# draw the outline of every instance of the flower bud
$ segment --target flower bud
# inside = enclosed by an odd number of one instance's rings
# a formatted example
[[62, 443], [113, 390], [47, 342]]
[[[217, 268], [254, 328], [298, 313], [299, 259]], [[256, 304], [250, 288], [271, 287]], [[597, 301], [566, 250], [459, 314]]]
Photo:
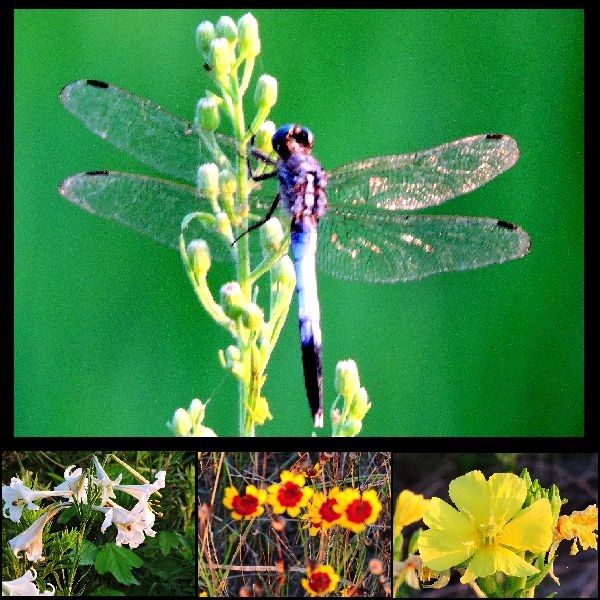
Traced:
[[226, 38], [221, 37], [213, 39], [210, 43], [209, 54], [209, 62], [213, 73], [218, 82], [229, 88], [229, 79], [233, 60], [232, 51]]
[[361, 387], [355, 394], [351, 404], [351, 408], [349, 414], [349, 416], [361, 421], [363, 420], [371, 405], [368, 400], [368, 395], [365, 388]]
[[243, 308], [246, 304], [240, 285], [236, 282], [230, 282], [222, 286], [220, 291], [221, 297], [221, 305], [226, 315], [234, 320], [241, 316]]
[[201, 194], [208, 198], [209, 200], [214, 201], [217, 199], [219, 191], [219, 174], [217, 165], [213, 163], [206, 163], [198, 167], [197, 176], [197, 187]]
[[266, 253], [272, 253], [278, 251], [281, 247], [284, 237], [283, 230], [279, 219], [272, 217], [260, 229], [260, 241], [262, 249]]
[[264, 322], [264, 315], [262, 310], [259, 306], [254, 303], [250, 303], [244, 307], [242, 314], [242, 318], [244, 326], [253, 331], [258, 331], [262, 326]]
[[231, 224], [228, 215], [224, 212], [220, 212], [215, 215], [214, 227], [217, 232], [227, 240], [231, 242], [233, 241], [233, 234]]
[[215, 38], [215, 29], [212, 23], [208, 21], [204, 21], [199, 24], [196, 30], [196, 44], [200, 52], [204, 53], [208, 53], [210, 46], [211, 41]]
[[182, 408], [178, 408], [173, 416], [172, 421], [167, 423], [167, 425], [176, 437], [186, 437], [190, 432], [193, 425], [191, 417], [186, 410]]
[[230, 171], [225, 169], [219, 172], [219, 189], [222, 196], [227, 197], [231, 197], [235, 194], [237, 186], [235, 175]]
[[225, 351], [225, 359], [226, 365], [229, 369], [236, 363], [240, 361], [241, 357], [241, 353], [238, 347], [233, 345], [229, 345]]
[[294, 288], [296, 283], [296, 276], [293, 262], [289, 256], [285, 255], [274, 265], [271, 271], [273, 279], [273, 281], [281, 284], [287, 288]]
[[227, 16], [221, 16], [217, 22], [215, 30], [217, 37], [221, 37], [226, 39], [230, 44], [233, 44], [237, 41], [238, 31], [236, 24], [231, 17]]
[[192, 433], [192, 437], [217, 437], [217, 434], [210, 428], [203, 425], [198, 425], [193, 428]]
[[560, 492], [557, 486], [553, 484], [550, 491], [549, 500], [551, 505], [551, 509], [553, 518], [553, 525], [555, 526], [558, 520], [563, 501], [560, 496]]
[[205, 409], [206, 405], [196, 398], [197, 399], [193, 399], [188, 410], [188, 412], [193, 423], [195, 427], [195, 425], [202, 423], [205, 413]]
[[266, 398], [259, 396], [257, 399], [252, 415], [257, 424], [263, 425], [267, 419], [272, 419], [272, 418]]
[[354, 419], [347, 419], [340, 428], [339, 437], [355, 437], [361, 431], [362, 427], [362, 422], [358, 420]]
[[273, 152], [272, 139], [276, 131], [276, 126], [273, 121], [268, 121], [264, 122], [257, 131], [254, 141], [254, 146], [259, 150], [267, 154], [271, 154]]
[[270, 110], [277, 100], [277, 80], [273, 77], [269, 75], [263, 74], [258, 79], [255, 91], [254, 100], [258, 109]]
[[261, 45], [258, 30], [258, 23], [251, 13], [247, 13], [239, 19], [237, 24], [238, 32], [238, 48], [239, 56], [247, 59], [256, 57], [260, 53]]
[[202, 98], [198, 101], [196, 109], [196, 122], [202, 130], [211, 132], [216, 130], [220, 123], [220, 118], [218, 102], [215, 96]]
[[209, 249], [207, 243], [203, 240], [192, 240], [187, 247], [187, 253], [197, 282], [205, 278], [207, 273], [211, 266], [211, 259]]
[[354, 360], [350, 359], [345, 361], [339, 361], [336, 366], [335, 385], [337, 393], [342, 395], [346, 399], [351, 399], [358, 391], [360, 387], [360, 381], [357, 366]]

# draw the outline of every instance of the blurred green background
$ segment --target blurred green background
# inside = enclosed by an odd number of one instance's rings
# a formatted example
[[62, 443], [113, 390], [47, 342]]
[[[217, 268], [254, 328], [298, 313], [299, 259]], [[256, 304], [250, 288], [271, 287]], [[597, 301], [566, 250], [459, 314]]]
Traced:
[[[328, 169], [363, 157], [416, 151], [474, 133], [503, 132], [518, 139], [522, 157], [514, 168], [481, 189], [437, 208], [436, 213], [494, 217], [518, 223], [530, 233], [534, 249], [525, 259], [476, 271], [446, 274], [407, 284], [383, 286], [341, 282], [322, 275], [319, 282], [322, 308], [326, 405], [333, 402], [335, 362], [354, 357], [373, 404], [361, 434], [367, 436], [574, 436], [583, 435], [583, 10], [443, 10], [411, 11], [256, 10], [264, 50], [256, 69], [278, 77], [280, 93], [272, 117], [278, 124], [294, 121], [310, 126], [316, 136], [316, 155]], [[15, 21], [15, 435], [56, 436], [169, 436], [164, 422], [194, 397], [212, 398], [205, 423], [222, 435], [237, 435], [236, 386], [218, 364], [217, 351], [230, 343], [230, 338], [203, 313], [186, 278], [179, 255], [117, 225], [88, 215], [59, 197], [59, 182], [72, 173], [100, 169], [153, 173], [93, 135], [62, 108], [57, 95], [64, 84], [83, 77], [109, 81], [186, 118], [192, 118], [196, 101], [210, 85], [195, 47], [194, 30], [199, 21], [230, 14], [235, 20], [246, 11], [118, 10], [18, 10]], [[274, 419], [258, 430], [258, 435], [310, 435], [312, 426], [304, 394], [295, 305], [270, 363], [265, 391]], [[232, 277], [231, 269], [213, 268], [214, 289]]]

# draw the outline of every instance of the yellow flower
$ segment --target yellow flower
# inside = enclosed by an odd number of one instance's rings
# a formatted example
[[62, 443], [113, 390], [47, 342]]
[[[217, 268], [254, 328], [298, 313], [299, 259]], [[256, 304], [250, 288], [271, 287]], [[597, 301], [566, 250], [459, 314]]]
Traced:
[[267, 492], [261, 489], [257, 489], [254, 485], [247, 485], [245, 494], [241, 496], [236, 488], [232, 486], [226, 488], [223, 503], [227, 509], [232, 510], [231, 515], [235, 520], [250, 519], [261, 516], [264, 512], [264, 506], [267, 496]]
[[321, 565], [314, 568], [309, 566], [307, 569], [308, 578], [302, 578], [301, 583], [302, 587], [307, 591], [310, 596], [323, 596], [334, 591], [338, 584], [340, 577], [330, 565]]
[[573, 543], [570, 554], [573, 555], [577, 554], [579, 550], [577, 543], [578, 541], [584, 551], [589, 548], [597, 549], [597, 534], [593, 532], [598, 529], [598, 509], [596, 505], [591, 505], [582, 511], [574, 511], [570, 516], [564, 515], [559, 517], [554, 534], [554, 542], [573, 539]]
[[426, 500], [422, 495], [418, 495], [409, 490], [403, 490], [398, 497], [395, 510], [393, 523], [394, 531], [394, 535], [398, 535], [403, 528], [422, 519], [425, 512], [429, 504], [429, 500]]
[[340, 521], [340, 525], [356, 533], [360, 533], [369, 525], [375, 523], [382, 509], [382, 505], [378, 499], [376, 491], [373, 489], [366, 490], [361, 493], [358, 489], [351, 488], [343, 491], [345, 507], [344, 513]]
[[464, 562], [470, 561], [460, 582], [468, 583], [479, 577], [485, 577], [500, 571], [510, 576], [527, 576], [537, 573], [537, 569], [519, 556], [518, 552], [528, 551], [538, 554], [545, 552], [551, 544], [553, 520], [550, 502], [544, 498], [536, 501], [526, 508], [522, 509], [527, 493], [526, 483], [514, 474], [508, 473], [493, 474], [487, 481], [481, 471], [473, 471], [452, 481], [449, 487], [449, 494], [458, 511], [439, 498], [432, 498], [424, 516], [424, 522], [430, 528], [420, 535], [418, 545], [424, 565], [436, 571], [443, 571]]
[[322, 530], [328, 530], [340, 521], [344, 511], [344, 506], [341, 502], [344, 496], [338, 487], [335, 487], [330, 490], [328, 496], [320, 492], [316, 492], [307, 508], [307, 512], [302, 518], [310, 521], [310, 528], [309, 532], [311, 536], [317, 535]]
[[287, 514], [291, 517], [296, 517], [300, 514], [300, 509], [305, 507], [315, 491], [311, 488], [305, 488], [305, 477], [301, 474], [294, 474], [290, 471], [284, 470], [281, 474], [280, 479], [281, 483], [272, 484], [268, 488], [268, 494], [267, 501], [273, 508], [274, 514], [282, 514], [287, 511]]

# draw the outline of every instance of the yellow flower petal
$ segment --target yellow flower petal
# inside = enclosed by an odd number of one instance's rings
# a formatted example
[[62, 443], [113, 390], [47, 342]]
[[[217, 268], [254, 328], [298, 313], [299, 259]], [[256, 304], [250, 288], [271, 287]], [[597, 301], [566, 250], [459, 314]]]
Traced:
[[429, 501], [424, 499], [423, 495], [418, 495], [409, 490], [403, 490], [398, 497], [394, 515], [394, 530], [397, 534], [405, 527], [422, 519], [424, 513], [428, 505]]
[[470, 562], [467, 569], [459, 581], [464, 584], [468, 583], [479, 577], [486, 577], [495, 573], [501, 571], [507, 575], [524, 577], [540, 572], [537, 568], [528, 563], [514, 552], [500, 546], [486, 546], [477, 551]]
[[550, 502], [544, 498], [535, 502], [527, 508], [518, 512], [514, 518], [502, 528], [502, 532], [496, 537], [496, 543], [511, 547], [520, 551], [528, 550], [538, 554], [548, 549], [552, 542], [553, 517]]
[[491, 476], [488, 482], [490, 488], [491, 498], [490, 508], [492, 517], [495, 524], [501, 525], [511, 520], [519, 511], [522, 507], [527, 495], [527, 486], [524, 480], [512, 473], [498, 473]]
[[469, 519], [460, 513], [447, 503], [438, 498], [432, 498], [424, 516], [424, 521], [431, 529], [425, 531], [420, 535], [418, 544], [420, 554], [426, 566], [437, 571], [442, 571], [458, 564], [466, 560], [475, 553], [480, 544], [480, 535]]
[[478, 526], [482, 525], [487, 525], [489, 519], [490, 491], [488, 483], [481, 471], [477, 470], [470, 472], [451, 481], [449, 488], [449, 494], [451, 499], [460, 512], [467, 516]]

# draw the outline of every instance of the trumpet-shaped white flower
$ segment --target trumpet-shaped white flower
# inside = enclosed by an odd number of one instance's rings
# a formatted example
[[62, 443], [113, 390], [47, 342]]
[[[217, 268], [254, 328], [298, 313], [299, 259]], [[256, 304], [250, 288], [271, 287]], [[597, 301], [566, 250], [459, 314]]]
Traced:
[[13, 477], [9, 486], [2, 485], [2, 499], [5, 503], [3, 507], [3, 516], [9, 518], [14, 522], [19, 522], [21, 518], [25, 506], [30, 510], [39, 510], [40, 507], [33, 501], [45, 498], [58, 496], [69, 497], [72, 492], [42, 491], [35, 491], [25, 486], [22, 481], [18, 478]]
[[114, 486], [118, 485], [123, 477], [120, 473], [116, 480], [111, 480], [103, 469], [95, 455], [93, 459], [97, 472], [98, 478], [93, 481], [102, 488], [101, 504], [107, 503], [109, 499], [117, 497], [114, 493]]
[[123, 508], [113, 502], [111, 507], [93, 507], [97, 510], [105, 513], [105, 518], [100, 530], [104, 532], [111, 524], [116, 526], [118, 531], [115, 542], [117, 546], [127, 545], [131, 548], [136, 548], [144, 542], [145, 536], [153, 537], [157, 534], [152, 529], [155, 519], [154, 513], [150, 510], [146, 501], [140, 501], [135, 505], [131, 511]]
[[160, 471], [156, 473], [156, 481], [153, 483], [149, 483], [142, 485], [115, 485], [113, 489], [124, 492], [134, 497], [140, 501], [147, 501], [150, 496], [159, 489], [165, 488], [165, 481], [166, 471]]
[[28, 528], [20, 534], [8, 541], [15, 556], [19, 556], [20, 551], [24, 551], [27, 559], [33, 562], [40, 560], [42, 557], [42, 536], [45, 525], [61, 510], [71, 505], [67, 503], [57, 506], [47, 511], [40, 517]]
[[55, 596], [55, 588], [50, 583], [46, 586], [52, 589], [40, 592], [36, 585], [32, 582], [38, 577], [36, 572], [33, 568], [26, 571], [24, 575], [17, 579], [8, 581], [2, 581], [2, 596]]
[[71, 465], [65, 470], [64, 475], [65, 481], [54, 488], [55, 491], [66, 490], [71, 490], [74, 498], [78, 503], [87, 503], [87, 496], [88, 480], [82, 468], [75, 468], [75, 465]]

